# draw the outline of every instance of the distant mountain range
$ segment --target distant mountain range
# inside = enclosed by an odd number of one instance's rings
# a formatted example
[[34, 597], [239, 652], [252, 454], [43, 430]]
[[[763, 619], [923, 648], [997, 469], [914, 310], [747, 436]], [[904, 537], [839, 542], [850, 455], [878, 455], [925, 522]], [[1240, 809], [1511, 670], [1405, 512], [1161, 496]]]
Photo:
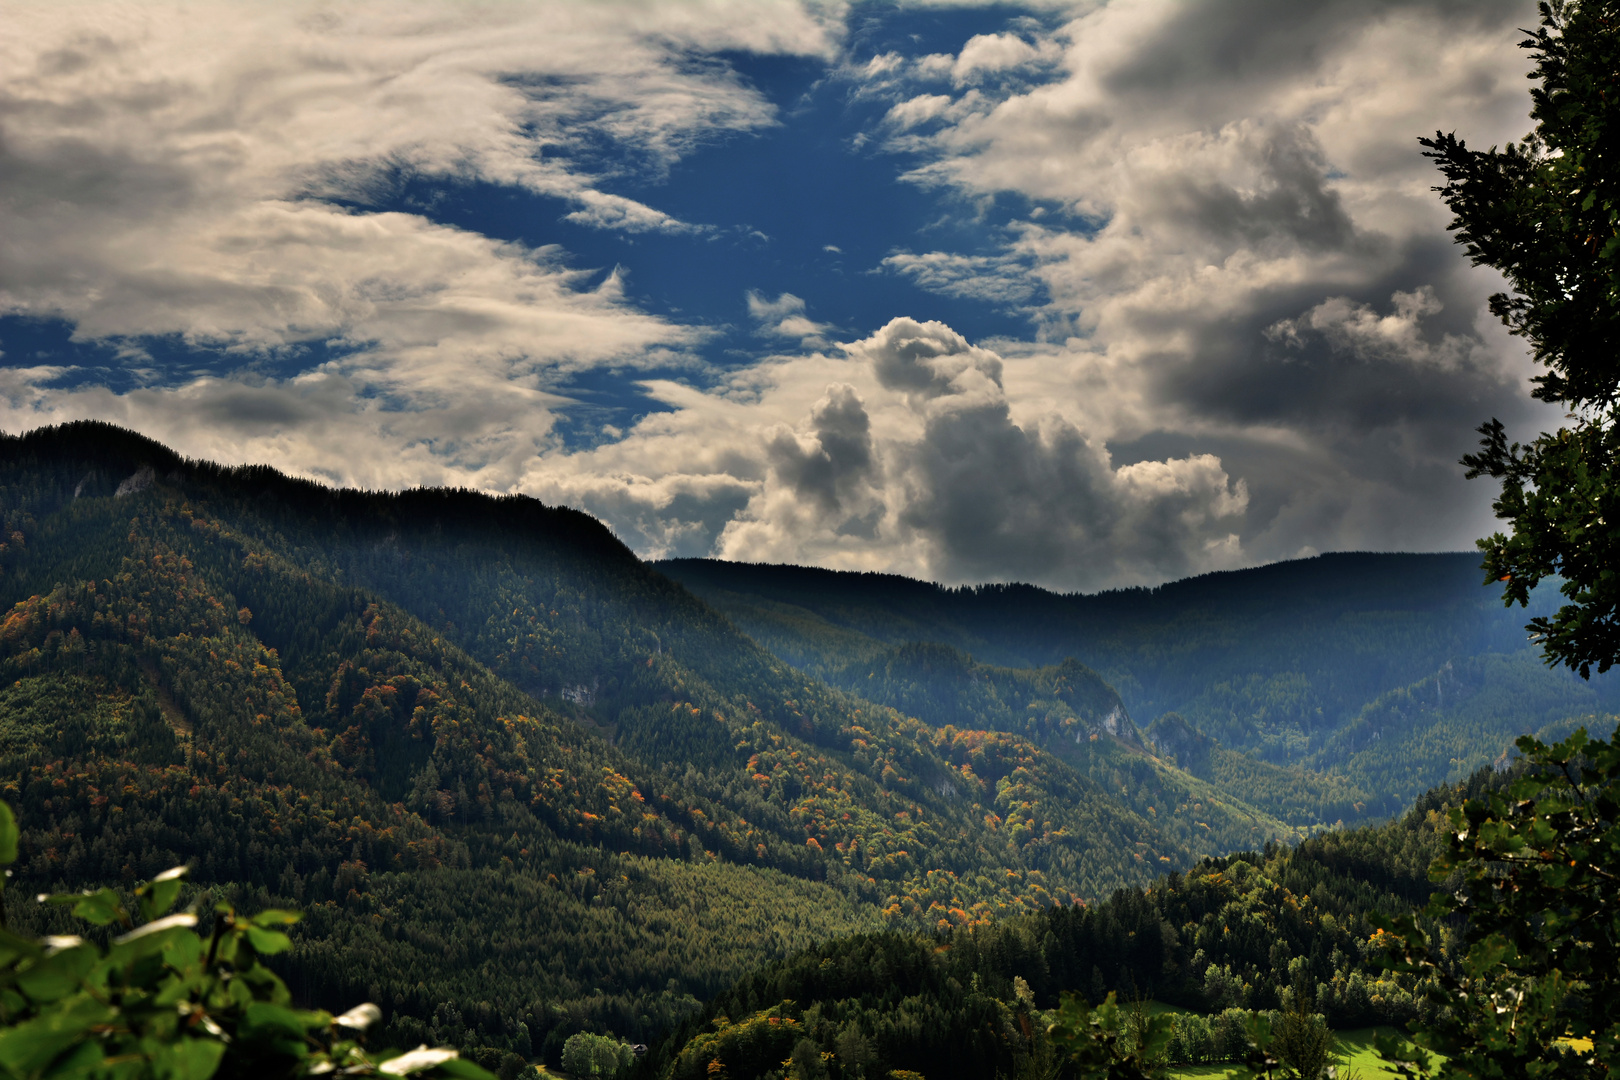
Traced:
[[[1047, 665], [1077, 660], [1108, 682], [1160, 758], [1264, 804], [1292, 823], [1315, 810], [1317, 822], [1393, 813], [1436, 784], [1456, 781], [1504, 754], [1516, 735], [1617, 708], [1620, 682], [1611, 677], [1582, 678], [1544, 665], [1522, 627], [1559, 600], [1551, 584], [1537, 590], [1531, 609], [1503, 608], [1497, 590], [1481, 585], [1478, 555], [1341, 553], [1188, 579], [1154, 588], [1065, 596], [1023, 584], [949, 588], [892, 575], [688, 559], [655, 563], [788, 663], [840, 687], [909, 711], [928, 724], [959, 723], [969, 712], [994, 727], [1019, 730], [1016, 687]], [[1303, 776], [1299, 783], [1354, 794], [1361, 811], [1303, 800], [1305, 788], [1278, 801], [1258, 788]]]
[[[15, 895], [132, 881], [188, 861], [200, 886], [249, 907], [292, 905], [308, 912], [286, 973], [305, 1001], [337, 1005], [369, 998], [390, 1010], [388, 1038], [539, 1052], [586, 1026], [650, 1038], [759, 965], [858, 930], [949, 928], [1107, 894], [1216, 854], [1398, 811], [1423, 786], [1500, 756], [1511, 735], [1607, 707], [1607, 688], [1541, 669], [1463, 556], [1335, 556], [1099, 597], [1065, 597], [1022, 586], [948, 590], [900, 578], [703, 562], [644, 564], [591, 517], [528, 499], [439, 490], [392, 494], [334, 490], [272, 471], [186, 461], [155, 442], [105, 424], [79, 423], [0, 440], [0, 790], [24, 826]], [[12, 911], [21, 930], [66, 931], [61, 909]]]

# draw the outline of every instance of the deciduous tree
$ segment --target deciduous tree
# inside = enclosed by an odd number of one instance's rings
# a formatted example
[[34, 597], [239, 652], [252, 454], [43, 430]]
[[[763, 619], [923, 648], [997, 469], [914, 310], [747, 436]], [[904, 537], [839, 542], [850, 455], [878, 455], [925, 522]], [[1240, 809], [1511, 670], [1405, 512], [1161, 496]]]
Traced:
[[1528, 624], [1550, 664], [1564, 663], [1584, 675], [1609, 669], [1620, 654], [1620, 392], [1620, 136], [1620, 0], [1549, 0], [1540, 4], [1541, 23], [1522, 43], [1534, 56], [1533, 131], [1517, 144], [1478, 152], [1450, 133], [1421, 140], [1447, 180], [1438, 190], [1455, 215], [1451, 228], [1473, 262], [1500, 270], [1511, 290], [1491, 297], [1490, 310], [1529, 345], [1544, 372], [1534, 377], [1534, 397], [1567, 409], [1567, 425], [1524, 444], [1510, 443], [1499, 419], [1483, 425], [1481, 450], [1462, 459], [1470, 477], [1490, 475], [1503, 483], [1494, 510], [1512, 529], [1480, 541], [1488, 580], [1505, 582], [1504, 602], [1526, 604], [1531, 590], [1544, 579], [1558, 577], [1567, 602], [1554, 614]]

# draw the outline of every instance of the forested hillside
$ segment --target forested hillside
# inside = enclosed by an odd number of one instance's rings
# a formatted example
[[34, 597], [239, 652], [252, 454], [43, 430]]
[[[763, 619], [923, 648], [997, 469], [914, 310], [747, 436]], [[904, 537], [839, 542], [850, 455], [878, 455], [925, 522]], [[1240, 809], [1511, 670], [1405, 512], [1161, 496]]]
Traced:
[[903, 1068], [935, 1080], [1039, 1074], [1045, 1025], [1063, 993], [1079, 993], [1095, 1004], [1112, 992], [1125, 1002], [1152, 999], [1190, 1010], [1192, 1044], [1172, 1047], [1173, 1061], [1192, 1063], [1241, 1059], [1244, 1053], [1243, 1012], [1278, 1009], [1305, 995], [1321, 1019], [1337, 1029], [1406, 1022], [1431, 1008], [1414, 977], [1380, 969], [1378, 935], [1368, 920], [1371, 913], [1398, 914], [1419, 909], [1435, 887], [1427, 873], [1444, 848], [1445, 810], [1505, 782], [1506, 777], [1485, 769], [1459, 785], [1431, 790], [1396, 823], [1324, 834], [1297, 845], [1205, 861], [1184, 874], [1171, 874], [1142, 890], [1122, 890], [1094, 906], [1054, 908], [977, 927], [925, 935], [863, 934], [816, 947], [751, 973], [657, 1047], [649, 1074], [698, 1080], [722, 1070], [737, 1079], [778, 1075], [783, 1059], [822, 1061], [824, 1076], [882, 1076]]
[[[1169, 713], [1195, 737], [1154, 749], [1224, 789], [1240, 791], [1281, 819], [1331, 821], [1390, 815], [1435, 784], [1462, 777], [1506, 751], [1515, 736], [1615, 708], [1618, 682], [1605, 676], [1587, 682], [1563, 670], [1547, 670], [1527, 641], [1522, 625], [1557, 600], [1550, 585], [1533, 594], [1531, 610], [1502, 608], [1497, 591], [1481, 586], [1477, 555], [1337, 554], [1096, 595], [1060, 595], [1022, 584], [950, 588], [891, 575], [676, 559], [656, 565], [721, 610], [774, 654], [810, 673], [883, 702], [911, 702], [918, 718], [938, 723], [964, 709], [978, 711], [993, 726], [1025, 730], [1014, 700], [986, 710], [984, 700], [1073, 657], [1118, 689], [1123, 709], [1149, 727]], [[903, 658], [928, 651], [922, 643], [964, 654], [926, 672]]]
[[[526, 500], [443, 490], [385, 494], [333, 490], [260, 468], [229, 469], [182, 460], [153, 442], [105, 425], [77, 424], [0, 441], [0, 585], [8, 612], [0, 626], [0, 794], [17, 808], [23, 829], [15, 886], [23, 894], [129, 882], [188, 861], [198, 885], [255, 907], [285, 904], [309, 911], [285, 973], [306, 1001], [336, 1005], [369, 998], [390, 1009], [390, 1038], [552, 1053], [568, 1033], [588, 1027], [648, 1038], [760, 963], [849, 932], [960, 926], [1110, 892], [1213, 854], [1291, 834], [1290, 826], [1151, 759], [1107, 686], [1078, 664], [1006, 686], [1030, 722], [1020, 731], [951, 723], [934, 726], [806, 675], [757, 646], [711, 608], [637, 559], [592, 518]], [[1084, 747], [1091, 763], [1080, 770], [1042, 745]], [[23, 909], [18, 927], [49, 928], [42, 912]]]
[[[741, 625], [637, 558], [590, 517], [527, 500], [439, 490], [391, 494], [333, 490], [261, 468], [232, 469], [183, 460], [153, 442], [105, 425], [79, 424], [1, 440], [0, 796], [16, 806], [23, 829], [15, 886], [24, 894], [130, 883], [186, 861], [196, 887], [253, 908], [286, 905], [309, 913], [283, 966], [294, 991], [313, 1005], [375, 1000], [389, 1010], [387, 1039], [550, 1056], [577, 1030], [651, 1039], [760, 966], [849, 935], [938, 933], [1017, 922], [1197, 866], [1203, 858], [1305, 836], [1323, 824], [1396, 811], [1399, 791], [1436, 773], [1426, 754], [1461, 760], [1500, 725], [1559, 713], [1513, 656], [1470, 658], [1374, 697], [1307, 760], [1384, 762], [1349, 778], [1247, 755], [1199, 726], [1197, 710], [1138, 727], [1126, 696], [1080, 659], [1006, 654], [994, 665], [950, 642], [887, 641], [796, 608]], [[24, 907], [12, 915], [19, 930], [65, 930], [61, 915]], [[1477, 709], [1503, 683], [1532, 687], [1511, 709]], [[1170, 994], [1202, 986], [1208, 964], [1190, 954]], [[1162, 657], [1186, 646], [1168, 638], [1141, 650]], [[1231, 976], [1254, 987], [1268, 978], [1258, 966]]]

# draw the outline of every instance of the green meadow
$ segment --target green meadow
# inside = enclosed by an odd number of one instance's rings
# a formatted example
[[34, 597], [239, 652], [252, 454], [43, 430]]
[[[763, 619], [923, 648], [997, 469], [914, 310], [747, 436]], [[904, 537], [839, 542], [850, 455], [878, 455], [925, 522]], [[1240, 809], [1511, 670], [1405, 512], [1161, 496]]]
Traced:
[[[1395, 1027], [1383, 1026], [1340, 1030], [1334, 1032], [1336, 1053], [1339, 1059], [1339, 1080], [1394, 1080], [1397, 1075], [1378, 1055], [1374, 1041], [1377, 1034], [1398, 1035]], [[1169, 1074], [1176, 1080], [1221, 1080], [1243, 1076], [1246, 1071], [1236, 1063], [1172, 1067]], [[1187, 1011], [1152, 1001], [1147, 1007], [1152, 1015]]]

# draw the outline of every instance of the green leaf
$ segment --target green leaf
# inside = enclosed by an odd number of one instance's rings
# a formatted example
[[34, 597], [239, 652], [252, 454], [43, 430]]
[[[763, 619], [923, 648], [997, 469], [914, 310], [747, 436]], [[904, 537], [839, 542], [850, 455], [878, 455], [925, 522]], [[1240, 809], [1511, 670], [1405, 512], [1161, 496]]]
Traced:
[[189, 871], [187, 866], [177, 866], [156, 876], [153, 880], [137, 890], [141, 898], [140, 905], [143, 920], [150, 921], [163, 915], [173, 906], [181, 891], [184, 876]]
[[246, 928], [247, 937], [254, 951], [262, 955], [273, 955], [284, 951], [291, 946], [290, 938], [284, 933], [263, 929], [251, 925]]
[[53, 1002], [73, 994], [79, 990], [81, 982], [101, 957], [98, 950], [91, 944], [80, 944], [46, 956], [18, 975], [15, 985], [35, 1003]]
[[0, 1066], [15, 1075], [28, 1075], [38, 1073], [96, 1026], [117, 1017], [116, 1011], [86, 995], [79, 995], [31, 1020], [0, 1031]]
[[0, 930], [0, 967], [9, 966], [22, 956], [37, 956], [43, 951], [41, 946], [36, 942], [19, 937], [4, 930]]
[[177, 1080], [209, 1080], [218, 1069], [226, 1048], [224, 1043], [210, 1038], [195, 1038], [185, 1037], [164, 1047], [153, 1059], [153, 1072], [156, 1076]]
[[195, 916], [188, 914], [177, 914], [147, 923], [115, 939], [108, 956], [117, 964], [127, 964], [150, 959], [162, 966], [161, 958], [167, 949], [178, 946], [184, 949], [183, 938], [194, 937]]
[[279, 926], [293, 925], [302, 919], [302, 913], [277, 909], [266, 909], [251, 917], [249, 921], [251, 925], [264, 928]]
[[97, 1073], [105, 1059], [102, 1049], [96, 1041], [87, 1040], [78, 1044], [56, 1060], [43, 1075], [44, 1080], [74, 1080]]
[[161, 984], [150, 1000], [153, 1005], [160, 1008], [172, 1007], [183, 1001], [190, 1001], [196, 993], [206, 986], [206, 977], [199, 975], [187, 978], [172, 976]]
[[62, 894], [40, 897], [42, 902], [52, 906], [71, 906], [74, 915], [98, 926], [104, 926], [127, 917], [117, 894], [110, 888], [105, 887], [97, 891], [78, 894]]
[[280, 1005], [290, 1004], [291, 996], [284, 983], [273, 971], [261, 964], [255, 962], [238, 973], [238, 977], [231, 982], [245, 988], [250, 994], [252, 1000], [267, 1001]]
[[18, 854], [18, 846], [19, 832], [14, 814], [8, 804], [0, 800], [0, 866], [8, 865], [16, 861]]
[[302, 1041], [308, 1031], [324, 1026], [324, 1014], [300, 1011], [268, 1002], [260, 1001], [247, 1005], [238, 1032], [242, 1037], [258, 1040], [295, 1040], [302, 1046]]
[[222, 964], [234, 964], [237, 958], [238, 944], [241, 934], [228, 932], [221, 937], [217, 944], [215, 955], [216, 961]]
[[462, 1080], [498, 1080], [493, 1074], [474, 1063], [461, 1058], [454, 1058], [443, 1062], [426, 1072], [427, 1076], [442, 1076], [458, 1078]]
[[195, 933], [170, 936], [165, 942], [163, 952], [164, 962], [175, 970], [182, 971], [194, 968], [202, 959], [203, 942]]
[[1244, 1021], [1246, 1038], [1251, 1046], [1261, 1051], [1267, 1050], [1271, 1046], [1273, 1035], [1270, 1021], [1263, 1013], [1253, 1012], [1246, 1015]]

